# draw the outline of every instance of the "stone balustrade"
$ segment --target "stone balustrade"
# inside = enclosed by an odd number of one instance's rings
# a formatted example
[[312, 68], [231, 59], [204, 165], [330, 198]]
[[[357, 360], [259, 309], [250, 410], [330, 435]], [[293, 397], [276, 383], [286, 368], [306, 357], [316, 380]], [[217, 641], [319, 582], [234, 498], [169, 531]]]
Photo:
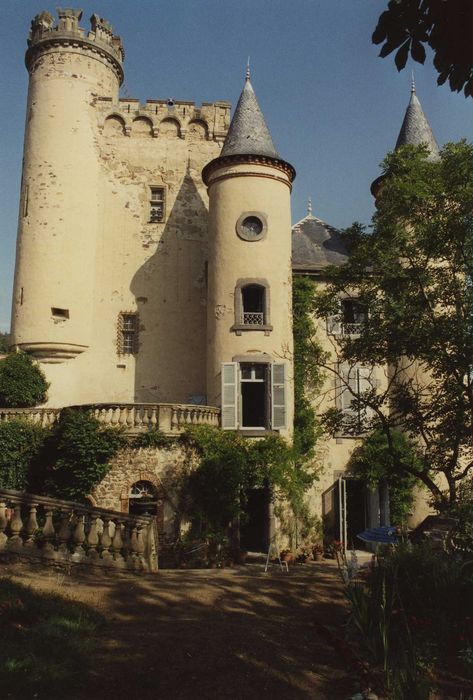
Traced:
[[136, 572], [155, 572], [158, 567], [158, 540], [155, 519], [152, 515], [135, 516], [67, 501], [10, 490], [0, 489], [0, 559], [32, 558], [45, 562], [60, 564], [95, 566], [118, 570], [130, 570]]
[[[194, 425], [207, 425], [218, 427], [220, 422], [220, 410], [214, 407], [190, 404], [122, 403], [124, 404], [93, 404], [73, 407], [90, 411], [103, 424], [111, 427], [120, 426], [128, 433], [135, 434], [155, 428], [167, 435], [174, 435], [182, 433], [187, 426]], [[60, 408], [2, 408], [0, 412], [0, 421], [8, 421], [20, 418], [45, 427], [52, 425], [58, 420], [61, 412]]]

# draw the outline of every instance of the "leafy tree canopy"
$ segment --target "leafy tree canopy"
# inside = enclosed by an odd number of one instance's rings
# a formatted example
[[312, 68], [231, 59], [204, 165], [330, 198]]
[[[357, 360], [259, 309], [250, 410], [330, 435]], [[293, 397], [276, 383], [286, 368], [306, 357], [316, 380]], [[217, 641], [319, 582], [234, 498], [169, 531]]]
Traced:
[[412, 59], [423, 64], [426, 56], [424, 45], [430, 46], [434, 53], [434, 65], [438, 73], [438, 85], [444, 84], [448, 79], [451, 90], [456, 91], [464, 90], [465, 96], [473, 96], [473, 3], [469, 0], [390, 0], [388, 7], [379, 18], [377, 26], [372, 36], [373, 44], [383, 44], [379, 55], [384, 58], [396, 49], [395, 62], [398, 70], [402, 70], [405, 66], [410, 52]]
[[[325, 317], [336, 310], [340, 296], [355, 297], [370, 311], [361, 335], [340, 336], [338, 346], [340, 363], [386, 367], [383, 387], [376, 382], [353, 400], [371, 411], [371, 426], [383, 430], [398, 462], [396, 468], [420, 479], [443, 507], [456, 501], [458, 484], [473, 468], [473, 146], [461, 142], [445, 146], [438, 161], [428, 160], [427, 148], [407, 146], [389, 155], [384, 162], [384, 175], [371, 231], [357, 224], [345, 233], [352, 254], [346, 266], [329, 270], [329, 285], [317, 302], [318, 314]], [[415, 467], [393, 451], [393, 433], [401, 429], [419, 444], [420, 461]]]
[[0, 407], [32, 407], [45, 402], [47, 398], [47, 390], [49, 386], [43, 373], [30, 356], [21, 352], [10, 354], [0, 362]]

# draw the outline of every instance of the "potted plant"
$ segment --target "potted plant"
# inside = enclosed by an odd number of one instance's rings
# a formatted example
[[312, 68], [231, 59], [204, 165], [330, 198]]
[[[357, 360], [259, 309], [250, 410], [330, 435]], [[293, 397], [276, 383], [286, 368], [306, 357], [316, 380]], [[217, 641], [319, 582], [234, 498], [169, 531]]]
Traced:
[[322, 561], [324, 557], [324, 548], [322, 543], [317, 543], [315, 544], [314, 544], [312, 549], [313, 557], [315, 561]]

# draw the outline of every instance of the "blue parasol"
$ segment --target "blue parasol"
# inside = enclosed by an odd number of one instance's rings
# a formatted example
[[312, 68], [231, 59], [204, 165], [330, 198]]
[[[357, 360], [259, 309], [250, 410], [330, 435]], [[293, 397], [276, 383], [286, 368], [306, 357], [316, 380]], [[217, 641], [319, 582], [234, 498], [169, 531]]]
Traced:
[[400, 537], [397, 531], [397, 528], [393, 526], [383, 526], [379, 527], [368, 529], [356, 536], [364, 542], [374, 542], [390, 544], [395, 544], [400, 541]]

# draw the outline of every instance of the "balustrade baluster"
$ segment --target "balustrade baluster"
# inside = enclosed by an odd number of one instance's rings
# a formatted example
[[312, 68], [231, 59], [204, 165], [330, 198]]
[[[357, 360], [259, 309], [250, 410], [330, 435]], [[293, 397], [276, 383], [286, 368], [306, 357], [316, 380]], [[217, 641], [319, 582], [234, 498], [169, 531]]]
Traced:
[[144, 555], [145, 549], [145, 542], [144, 538], [143, 525], [142, 523], [138, 523], [137, 530], [137, 538], [136, 542], [137, 556], [137, 562], [139, 570], [147, 570], [147, 565], [145, 561]]
[[53, 557], [55, 554], [55, 548], [54, 544], [55, 536], [55, 530], [53, 522], [53, 508], [46, 506], [45, 511], [45, 523], [43, 527], [43, 535], [44, 539], [43, 548], [43, 556], [49, 557]]
[[135, 411], [134, 407], [127, 407], [126, 410], [126, 424], [127, 428], [129, 428], [133, 427], [134, 423], [134, 415]]
[[91, 522], [89, 531], [87, 537], [87, 542], [88, 548], [87, 553], [87, 557], [93, 561], [95, 561], [99, 556], [97, 549], [99, 542], [99, 538], [97, 528], [97, 522], [98, 516], [95, 514], [91, 514], [90, 518]]
[[115, 526], [115, 531], [112, 539], [112, 543], [111, 547], [114, 561], [114, 565], [118, 568], [123, 568], [125, 565], [125, 560], [122, 554], [123, 541], [122, 536], [122, 521], [118, 519], [114, 522]]
[[103, 516], [103, 529], [100, 540], [102, 551], [101, 557], [104, 564], [110, 564], [112, 560], [112, 555], [110, 551], [110, 548], [112, 541], [109, 530], [110, 526], [110, 517]]
[[135, 570], [139, 568], [138, 547], [137, 525], [134, 523], [130, 525], [130, 543], [129, 558], [128, 563], [129, 567]]
[[83, 514], [76, 514], [76, 523], [73, 534], [74, 550], [72, 557], [72, 560], [78, 562], [83, 560], [86, 556], [84, 546], [85, 537], [84, 516]]
[[38, 528], [38, 524], [36, 515], [38, 503], [31, 503], [29, 506], [29, 513], [27, 523], [25, 527], [26, 540], [23, 546], [31, 548], [35, 546], [35, 535]]
[[71, 515], [72, 515], [70, 510], [61, 510], [61, 520], [59, 529], [58, 534], [58, 539], [59, 543], [58, 550], [65, 559], [70, 554], [69, 547], [69, 542], [71, 538], [71, 528], [72, 522]]
[[14, 512], [13, 517], [10, 522], [10, 538], [8, 542], [8, 547], [12, 549], [19, 549], [23, 547], [23, 541], [20, 535], [20, 533], [23, 528], [23, 524], [21, 514], [21, 506], [19, 503], [15, 503], [13, 507]]
[[146, 409], [142, 406], [136, 406], [134, 412], [134, 426], [138, 428], [142, 427], [144, 423], [144, 417]]
[[0, 550], [4, 549], [7, 543], [8, 539], [7, 535], [4, 533], [8, 523], [6, 515], [6, 501], [0, 499]]
[[156, 406], [153, 406], [151, 412], [151, 417], [150, 421], [152, 426], [154, 427], [158, 424], [157, 410]]
[[118, 424], [119, 423], [120, 413], [120, 409], [117, 405], [116, 407], [112, 409], [111, 424], [114, 426]]
[[171, 429], [174, 430], [178, 430], [179, 428], [179, 416], [178, 409], [174, 407], [172, 409], [171, 425]]

